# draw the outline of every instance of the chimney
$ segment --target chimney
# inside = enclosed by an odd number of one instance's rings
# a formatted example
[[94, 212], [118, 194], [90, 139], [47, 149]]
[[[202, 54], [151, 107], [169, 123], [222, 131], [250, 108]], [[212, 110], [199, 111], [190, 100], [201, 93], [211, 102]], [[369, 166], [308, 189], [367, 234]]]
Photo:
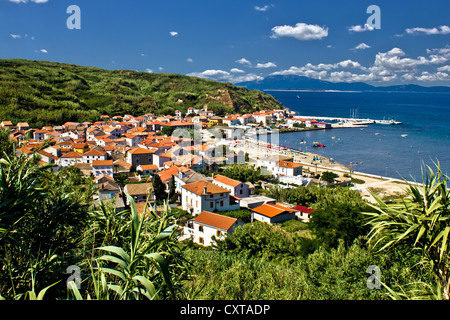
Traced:
[[207, 192], [207, 187], [205, 184], [203, 192], [206, 196]]

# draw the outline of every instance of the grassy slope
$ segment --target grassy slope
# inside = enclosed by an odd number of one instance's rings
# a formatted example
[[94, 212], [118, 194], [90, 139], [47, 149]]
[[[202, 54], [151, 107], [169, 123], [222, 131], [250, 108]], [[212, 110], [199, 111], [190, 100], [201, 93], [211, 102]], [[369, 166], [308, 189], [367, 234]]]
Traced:
[[96, 121], [102, 113], [110, 116], [128, 114], [138, 115], [149, 113], [160, 115], [173, 114], [174, 110], [186, 111], [188, 107], [201, 108], [206, 104], [217, 113], [238, 112], [242, 113], [265, 109], [270, 110], [284, 107], [275, 98], [259, 91], [251, 91], [231, 84], [174, 74], [157, 74], [124, 70], [109, 71], [96, 68], [50, 62], [22, 60], [0, 60], [0, 121], [9, 120], [14, 122], [27, 121], [31, 126], [38, 127], [59, 124], [69, 121]]

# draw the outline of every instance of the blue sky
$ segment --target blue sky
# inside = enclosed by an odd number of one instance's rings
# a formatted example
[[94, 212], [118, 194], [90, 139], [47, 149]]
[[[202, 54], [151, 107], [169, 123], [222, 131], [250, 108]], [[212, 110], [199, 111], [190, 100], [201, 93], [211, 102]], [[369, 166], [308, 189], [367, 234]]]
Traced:
[[[310, 1], [288, 0], [273, 1], [231, 0], [156, 1], [150, 0], [0, 0], [0, 58], [17, 58], [63, 62], [109, 69], [129, 69], [141, 71], [188, 74], [220, 81], [236, 82], [259, 79], [275, 74], [291, 74], [338, 82], [350, 82], [361, 81], [376, 85], [391, 85], [403, 83], [414, 83], [424, 85], [450, 85], [450, 2], [446, 0], [416, 1], [344, 1], [322, 0]], [[70, 5], [77, 5], [81, 10], [81, 30], [69, 30], [65, 24], [70, 15], [66, 11]], [[365, 25], [370, 15], [366, 11], [371, 4], [380, 7], [381, 29]]]

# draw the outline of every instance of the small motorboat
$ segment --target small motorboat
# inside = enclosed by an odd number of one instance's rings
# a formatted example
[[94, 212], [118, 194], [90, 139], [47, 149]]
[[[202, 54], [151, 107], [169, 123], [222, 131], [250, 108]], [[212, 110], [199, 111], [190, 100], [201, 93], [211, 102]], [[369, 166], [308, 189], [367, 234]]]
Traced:
[[409, 136], [406, 134], [402, 134], [401, 137], [405, 138], [405, 137]]
[[301, 140], [300, 143], [301, 144], [306, 144], [306, 141], [305, 140]]
[[314, 142], [313, 145], [313, 147], [318, 148], [322, 148], [326, 146], [318, 142]]

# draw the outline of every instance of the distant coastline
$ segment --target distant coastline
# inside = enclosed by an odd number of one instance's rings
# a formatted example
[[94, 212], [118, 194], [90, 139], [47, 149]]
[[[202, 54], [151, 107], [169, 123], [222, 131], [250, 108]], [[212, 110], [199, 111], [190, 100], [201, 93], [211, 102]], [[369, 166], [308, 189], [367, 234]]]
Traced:
[[334, 92], [353, 93], [361, 93], [364, 91], [359, 91], [341, 90], [321, 89], [265, 89], [263, 91], [285, 92], [328, 92], [332, 93]]

